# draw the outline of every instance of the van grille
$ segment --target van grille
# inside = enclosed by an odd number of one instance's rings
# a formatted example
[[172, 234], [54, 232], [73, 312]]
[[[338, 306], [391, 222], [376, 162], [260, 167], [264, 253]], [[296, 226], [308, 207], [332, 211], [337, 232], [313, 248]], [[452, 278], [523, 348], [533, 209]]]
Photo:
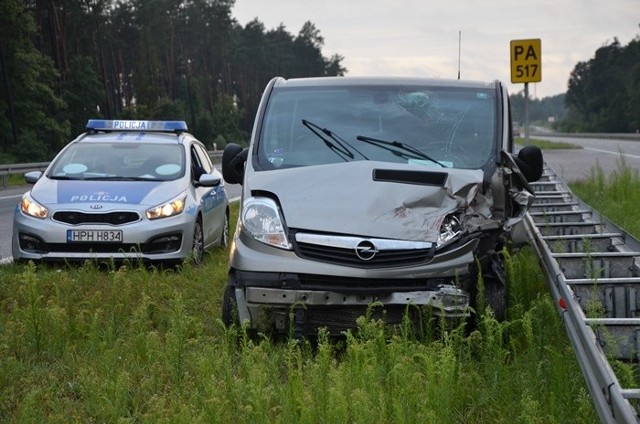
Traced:
[[[294, 250], [299, 257], [306, 259], [325, 262], [339, 265], [366, 268], [376, 268], [408, 266], [428, 263], [433, 257], [435, 253], [435, 247], [422, 248], [386, 249], [381, 248], [376, 251], [372, 258], [366, 260], [359, 256], [355, 247], [351, 248], [334, 246], [325, 244], [318, 244], [311, 242], [302, 242], [296, 239], [295, 234], [293, 240]], [[331, 236], [337, 238], [341, 236]]]

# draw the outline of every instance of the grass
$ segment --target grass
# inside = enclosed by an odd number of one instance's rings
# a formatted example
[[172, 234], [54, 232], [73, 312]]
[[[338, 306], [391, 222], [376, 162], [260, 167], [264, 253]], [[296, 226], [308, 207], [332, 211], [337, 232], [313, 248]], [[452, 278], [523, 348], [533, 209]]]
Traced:
[[25, 181], [23, 172], [20, 174], [12, 174], [5, 176], [0, 176], [1, 180], [0, 186], [1, 185], [6, 185], [6, 187], [16, 187], [28, 184]]
[[[160, 269], [132, 266], [101, 269], [91, 264], [68, 268], [10, 264], [0, 268], [0, 422], [56, 422], [351, 423], [568, 423], [598, 422], [597, 416], [556, 307], [550, 297], [533, 251], [526, 247], [512, 256], [504, 253], [511, 298], [507, 321], [497, 322], [489, 310], [478, 311], [478, 324], [472, 331], [461, 326], [447, 331], [414, 335], [407, 325], [393, 331], [375, 320], [361, 319], [358, 329], [337, 342], [321, 334], [316, 343], [249, 338], [240, 328], [225, 328], [220, 321], [220, 304], [226, 277], [228, 250], [220, 249], [209, 253], [200, 268]], [[596, 167], [589, 181], [571, 186], [585, 201], [592, 192], [594, 207], [610, 217], [608, 208], [629, 198], [619, 214], [630, 221], [627, 229], [637, 236], [631, 225], [638, 220], [637, 208], [640, 185], [637, 173], [621, 165], [621, 169], [608, 179]], [[614, 363], [622, 378], [633, 381], [635, 371], [623, 364]]]
[[69, 268], [12, 265], [0, 267], [0, 395], [0, 422], [187, 422], [288, 423], [349, 422], [356, 423], [417, 422], [507, 423], [516, 422], [596, 422], [595, 414], [565, 333], [532, 252], [526, 249], [507, 259], [512, 301], [508, 320], [498, 324], [489, 311], [481, 311], [478, 327], [472, 332], [459, 327], [440, 336], [415, 337], [406, 327], [393, 332], [379, 322], [362, 320], [358, 329], [339, 342], [321, 335], [316, 344], [248, 338], [241, 329], [226, 329], [219, 320], [221, 295], [226, 278], [227, 250], [211, 252], [201, 268], [185, 267], [182, 272], [134, 267], [99, 269], [91, 264]]
[[0, 422], [195, 422], [282, 423], [353, 422], [371, 423], [394, 422], [588, 422], [596, 419], [562, 326], [544, 286], [531, 252], [524, 251], [508, 262], [511, 278], [519, 280], [512, 293], [511, 319], [498, 324], [489, 311], [483, 311], [477, 329], [469, 334], [460, 327], [440, 337], [415, 338], [406, 328], [393, 332], [377, 321], [361, 320], [359, 328], [339, 343], [321, 335], [316, 344], [248, 338], [241, 329], [225, 329], [219, 321], [221, 293], [225, 278], [226, 251], [211, 254], [202, 269], [186, 268], [179, 272], [140, 268], [98, 269], [90, 264], [71, 269], [13, 265], [0, 268], [3, 283], [0, 287]]
[[[582, 149], [581, 146], [569, 143], [561, 142], [553, 142], [548, 140], [531, 138], [530, 137], [529, 142], [530, 145], [535, 145], [543, 149]], [[519, 145], [525, 145], [525, 141], [524, 137], [515, 137], [514, 142]]]
[[571, 188], [574, 193], [585, 202], [591, 205], [601, 214], [605, 216], [636, 237], [640, 239], [640, 221], [637, 210], [640, 203], [640, 176], [638, 171], [629, 167], [626, 163], [623, 156], [619, 156], [617, 169], [608, 178], [598, 163], [592, 168], [588, 179], [572, 183]]

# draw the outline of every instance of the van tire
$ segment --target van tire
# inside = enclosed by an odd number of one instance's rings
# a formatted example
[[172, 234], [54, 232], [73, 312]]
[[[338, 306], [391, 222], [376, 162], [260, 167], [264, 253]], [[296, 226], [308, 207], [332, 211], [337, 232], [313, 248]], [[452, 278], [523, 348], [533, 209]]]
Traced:
[[224, 291], [222, 302], [222, 320], [225, 326], [230, 327], [234, 325], [239, 325], [239, 319], [236, 300], [235, 296], [235, 292], [234, 288], [227, 284]]

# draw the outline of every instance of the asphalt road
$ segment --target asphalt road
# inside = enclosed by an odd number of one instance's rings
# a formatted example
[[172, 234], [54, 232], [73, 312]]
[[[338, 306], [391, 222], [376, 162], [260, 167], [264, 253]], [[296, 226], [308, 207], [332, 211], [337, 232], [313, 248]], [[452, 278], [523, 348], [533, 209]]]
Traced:
[[567, 183], [588, 178], [593, 167], [598, 163], [606, 174], [619, 170], [619, 164], [623, 161], [629, 167], [640, 171], [640, 141], [626, 141], [606, 139], [594, 139], [542, 136], [536, 135], [535, 139], [545, 139], [556, 142], [570, 143], [583, 147], [582, 149], [544, 149], [543, 154], [545, 162]]
[[[591, 139], [544, 136], [536, 135], [536, 139], [545, 139], [575, 144], [584, 147], [580, 149], [547, 149], [543, 151], [544, 161], [567, 183], [587, 178], [594, 165], [598, 163], [607, 174], [617, 171], [621, 159], [632, 169], [640, 170], [640, 141], [624, 141], [605, 139]], [[28, 186], [0, 190], [0, 263], [11, 259], [11, 245], [12, 223], [14, 210], [23, 193], [28, 190]], [[240, 186], [227, 185], [227, 191], [230, 199], [240, 196]]]
[[27, 187], [23, 187], [19, 188], [12, 188], [4, 190], [0, 190], [0, 259], [11, 258], [11, 239], [12, 227], [13, 213], [16, 206]]

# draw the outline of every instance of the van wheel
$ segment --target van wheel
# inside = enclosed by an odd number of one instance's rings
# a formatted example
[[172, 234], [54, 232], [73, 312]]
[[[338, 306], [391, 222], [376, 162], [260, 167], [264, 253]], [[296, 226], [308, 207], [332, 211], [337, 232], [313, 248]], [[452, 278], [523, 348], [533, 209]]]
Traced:
[[[469, 293], [471, 306], [475, 312], [475, 318], [470, 321], [471, 328], [475, 327], [479, 318], [484, 312], [481, 305], [490, 307], [496, 320], [502, 321], [506, 318], [508, 306], [508, 296], [506, 276], [501, 256], [495, 252], [491, 252], [488, 257], [484, 257], [481, 264], [475, 263], [470, 267], [470, 275], [461, 281], [461, 288]], [[483, 289], [483, 297], [479, 299], [479, 287], [480, 271], [482, 275]]]
[[222, 320], [225, 326], [229, 327], [233, 325], [239, 325], [239, 319], [236, 300], [235, 296], [235, 292], [234, 288], [227, 284], [224, 291], [222, 302]]
[[489, 270], [483, 274], [484, 286], [484, 295], [485, 305], [490, 307], [493, 311], [495, 318], [500, 322], [506, 319], [508, 299], [506, 276], [504, 269], [502, 259], [497, 253], [489, 265]]

